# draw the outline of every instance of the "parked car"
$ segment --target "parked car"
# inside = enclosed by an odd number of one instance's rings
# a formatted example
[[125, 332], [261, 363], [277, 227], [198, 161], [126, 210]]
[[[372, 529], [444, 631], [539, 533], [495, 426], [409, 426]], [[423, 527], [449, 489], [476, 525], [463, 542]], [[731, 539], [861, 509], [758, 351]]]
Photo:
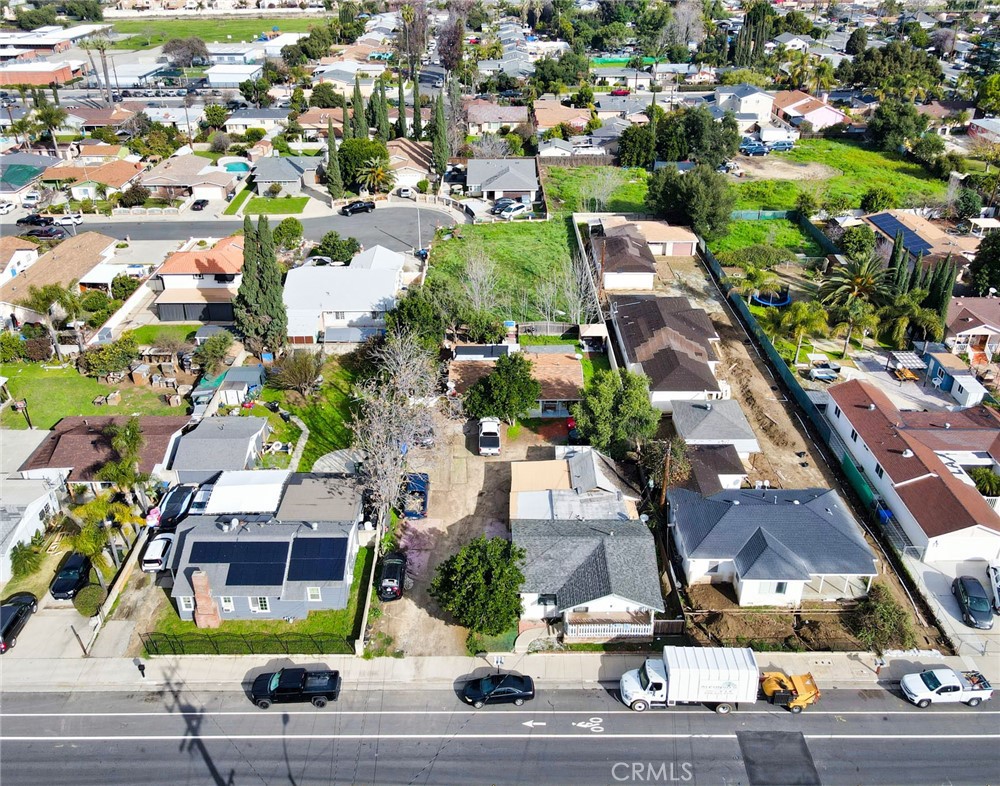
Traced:
[[910, 702], [923, 709], [935, 703], [963, 703], [972, 707], [979, 706], [982, 702], [992, 698], [993, 690], [987, 679], [978, 671], [959, 672], [949, 668], [942, 668], [904, 675], [899, 684], [904, 695]]
[[2, 202], [0, 205], [0, 215], [6, 215], [10, 213], [15, 207], [14, 203], [8, 202]]
[[53, 218], [46, 216], [42, 216], [36, 213], [34, 213], [16, 220], [16, 225], [23, 226], [34, 226], [43, 227], [53, 225]]
[[1000, 563], [993, 563], [988, 566], [987, 571], [988, 583], [993, 596], [993, 608], [996, 613], [1000, 615]]
[[495, 200], [493, 207], [489, 211], [491, 214], [498, 215], [507, 207], [512, 204], [515, 204], [515, 200], [508, 197], [503, 197]]
[[206, 199], [198, 199], [193, 202], [191, 208], [194, 211], [199, 212], [204, 210], [209, 205], [209, 201]]
[[405, 554], [399, 551], [388, 554], [383, 558], [378, 588], [378, 596], [381, 600], [386, 602], [399, 599], [403, 596], [407, 562]]
[[406, 484], [403, 508], [403, 517], [414, 519], [425, 518], [427, 514], [429, 501], [429, 489], [430, 483], [429, 476], [425, 473], [409, 473], [406, 478]]
[[500, 92], [499, 95], [500, 97], [510, 99], [518, 99], [523, 97], [523, 92], [520, 90], [513, 90], [505, 90]]
[[37, 611], [37, 599], [31, 593], [23, 592], [11, 596], [0, 605], [0, 654], [5, 653], [16, 645], [17, 636], [25, 626], [30, 615]]
[[478, 444], [480, 456], [499, 456], [501, 452], [500, 419], [493, 417], [479, 419], [479, 437]]
[[793, 141], [783, 140], [771, 142], [768, 146], [771, 152], [786, 152], [794, 149], [794, 145]]
[[188, 512], [192, 502], [198, 489], [197, 485], [177, 485], [168, 490], [157, 506], [151, 510], [146, 519], [154, 526], [159, 527], [160, 531], [172, 531]]
[[971, 576], [960, 576], [953, 581], [952, 591], [958, 602], [964, 622], [971, 627], [988, 630], [993, 628], [993, 615], [990, 597], [979, 580]]
[[172, 533], [163, 533], [155, 536], [146, 549], [141, 561], [141, 569], [145, 572], [155, 573], [168, 568], [170, 555], [176, 536]]
[[414, 189], [409, 187], [402, 187], [397, 190], [397, 195], [402, 198], [412, 199], [415, 198], [416, 193]]
[[740, 147], [740, 151], [743, 155], [750, 156], [766, 156], [770, 152], [766, 145], [760, 144], [748, 145]]
[[83, 222], [82, 214], [68, 214], [55, 217], [54, 220], [54, 224], [60, 226], [66, 226], [81, 225]]
[[631, 91], [629, 88], [618, 87], [610, 91], [610, 96], [626, 96], [630, 95]]
[[471, 681], [464, 686], [462, 694], [463, 700], [478, 709], [488, 704], [510, 703], [519, 707], [536, 696], [532, 678], [512, 673], [492, 675]]
[[829, 368], [815, 367], [810, 369], [808, 375], [810, 380], [826, 382], [834, 382], [838, 380], [839, 376], [838, 372]]
[[22, 235], [25, 237], [32, 237], [45, 240], [50, 239], [64, 239], [67, 235], [66, 231], [60, 227], [51, 226], [29, 230]]
[[334, 701], [338, 699], [341, 687], [341, 679], [338, 671], [308, 671], [303, 668], [285, 668], [276, 672], [261, 674], [254, 681], [251, 691], [251, 700], [261, 709], [268, 709], [273, 703], [287, 703], [310, 702], [317, 708], [324, 708], [329, 701]]
[[42, 202], [42, 195], [37, 191], [30, 191], [21, 198], [21, 202], [23, 206], [28, 207], [36, 206]]
[[357, 213], [364, 212], [370, 213], [374, 211], [375, 207], [375, 203], [372, 201], [358, 200], [344, 205], [341, 209], [341, 214], [347, 216], [351, 216]]
[[69, 600], [74, 598], [78, 592], [89, 584], [91, 565], [90, 559], [81, 553], [73, 552], [67, 557], [50, 585], [50, 593], [53, 598], [59, 600]]
[[529, 207], [521, 203], [515, 203], [510, 205], [509, 205], [500, 213], [500, 217], [506, 220], [512, 220], [518, 216], [526, 214], [529, 212]]

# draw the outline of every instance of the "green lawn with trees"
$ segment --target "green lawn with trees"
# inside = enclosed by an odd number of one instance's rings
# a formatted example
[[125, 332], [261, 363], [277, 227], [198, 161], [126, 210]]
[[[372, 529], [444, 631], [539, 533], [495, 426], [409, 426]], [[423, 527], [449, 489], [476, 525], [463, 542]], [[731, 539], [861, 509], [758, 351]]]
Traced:
[[261, 33], [270, 32], [276, 23], [280, 26], [281, 32], [300, 33], [308, 32], [311, 27], [322, 22], [322, 17], [294, 17], [282, 17], [278, 22], [272, 17], [259, 17], [255, 18], [239, 17], [191, 19], [155, 19], [117, 20], [113, 22], [115, 32], [129, 37], [115, 41], [112, 46], [119, 49], [146, 49], [161, 45], [169, 40], [177, 38], [199, 37], [206, 41], [248, 41], [256, 39]]

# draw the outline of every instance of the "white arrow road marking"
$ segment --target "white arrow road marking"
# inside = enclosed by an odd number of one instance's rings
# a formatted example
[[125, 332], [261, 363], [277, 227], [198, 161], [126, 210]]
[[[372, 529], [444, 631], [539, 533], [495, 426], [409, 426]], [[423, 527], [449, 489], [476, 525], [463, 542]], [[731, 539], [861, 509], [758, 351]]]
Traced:
[[533, 728], [537, 726], [544, 726], [548, 725], [544, 722], [540, 722], [532, 720], [527, 721], [521, 724], [530, 728]]

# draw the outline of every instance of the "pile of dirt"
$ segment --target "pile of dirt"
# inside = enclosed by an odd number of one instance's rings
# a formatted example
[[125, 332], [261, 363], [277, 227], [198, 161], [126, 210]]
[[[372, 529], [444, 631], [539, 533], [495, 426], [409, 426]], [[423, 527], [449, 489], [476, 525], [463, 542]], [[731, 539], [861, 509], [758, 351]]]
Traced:
[[727, 612], [723, 611], [693, 616], [697, 624], [692, 628], [696, 638], [706, 644], [717, 646], [749, 646], [762, 651], [773, 650], [804, 651], [849, 651], [866, 649], [852, 635], [846, 623], [846, 613], [829, 613], [801, 619], [795, 614], [777, 611], [773, 612]]
[[744, 179], [756, 180], [761, 179], [805, 181], [827, 180], [843, 173], [838, 169], [816, 162], [794, 162], [774, 154], [762, 157], [749, 157], [741, 156], [739, 162], [744, 174]]

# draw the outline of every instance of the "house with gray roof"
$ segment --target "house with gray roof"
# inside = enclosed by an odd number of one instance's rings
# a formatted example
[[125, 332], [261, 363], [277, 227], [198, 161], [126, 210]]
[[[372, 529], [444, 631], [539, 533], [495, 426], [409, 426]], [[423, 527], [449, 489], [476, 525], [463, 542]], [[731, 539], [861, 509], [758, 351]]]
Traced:
[[272, 185], [276, 184], [281, 187], [283, 195], [292, 194], [299, 194], [304, 186], [315, 184], [317, 172], [322, 162], [322, 156], [271, 156], [259, 159], [254, 165], [253, 170], [256, 192], [261, 195], [266, 195]]
[[760, 444], [738, 401], [731, 399], [700, 402], [680, 401], [674, 403], [672, 413], [674, 427], [678, 434], [689, 446], [698, 445], [732, 445], [741, 459], [748, 459], [750, 454], [761, 452]]
[[817, 488], [798, 490], [725, 490], [706, 497], [686, 489], [669, 490], [668, 524], [688, 583], [731, 583], [740, 606], [798, 606], [804, 601], [832, 601], [865, 596], [878, 572], [876, 557], [843, 499], [834, 490]]
[[525, 195], [533, 202], [539, 198], [540, 187], [534, 158], [509, 158], [507, 159], [469, 159], [467, 167], [467, 194], [493, 200], [506, 196], [516, 199]]
[[224, 631], [226, 619], [303, 619], [310, 611], [347, 608], [358, 550], [358, 525], [362, 516], [361, 488], [354, 477], [315, 473], [292, 473], [284, 486], [276, 510], [259, 514], [223, 514], [188, 516], [179, 527], [173, 564], [174, 584], [171, 593], [182, 619], [198, 621], [206, 617], [220, 619]]
[[232, 134], [245, 134], [249, 128], [260, 128], [268, 132], [280, 130], [287, 120], [290, 110], [279, 108], [245, 108], [233, 112], [225, 122], [225, 132]]
[[213, 417], [202, 420], [194, 429], [183, 435], [177, 441], [168, 468], [177, 474], [178, 483], [205, 483], [223, 471], [253, 469], [262, 451], [264, 442], [271, 431], [267, 419], [260, 417]]
[[526, 520], [511, 520], [512, 542], [526, 553], [523, 569], [525, 580], [521, 588], [522, 608], [522, 625], [532, 622], [561, 623], [563, 638], [570, 640], [650, 639], [653, 635], [654, 614], [664, 610], [654, 539], [646, 523], [634, 520]]

